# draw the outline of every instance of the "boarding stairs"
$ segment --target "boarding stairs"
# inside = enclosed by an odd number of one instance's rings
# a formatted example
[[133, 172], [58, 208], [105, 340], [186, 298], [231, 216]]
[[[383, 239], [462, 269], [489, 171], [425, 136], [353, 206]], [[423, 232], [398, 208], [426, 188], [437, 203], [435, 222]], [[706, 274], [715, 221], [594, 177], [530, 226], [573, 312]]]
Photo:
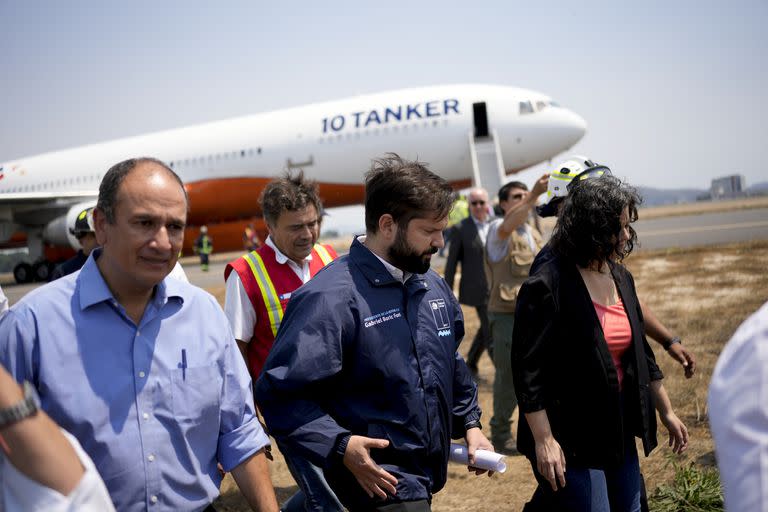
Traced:
[[473, 186], [486, 189], [490, 197], [494, 197], [498, 191], [505, 182], [505, 174], [502, 154], [497, 135], [496, 130], [490, 130], [487, 136], [477, 137], [473, 132], [469, 132], [468, 136], [473, 175]]

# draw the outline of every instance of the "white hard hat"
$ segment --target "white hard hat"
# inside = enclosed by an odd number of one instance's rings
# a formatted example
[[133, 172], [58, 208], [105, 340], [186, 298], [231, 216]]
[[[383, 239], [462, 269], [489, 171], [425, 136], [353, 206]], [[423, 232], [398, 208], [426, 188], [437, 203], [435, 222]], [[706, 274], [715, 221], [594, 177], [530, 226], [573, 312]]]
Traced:
[[204, 225], [200, 227], [200, 233], [205, 234], [207, 233], [208, 229], [206, 225]]
[[548, 200], [554, 197], [563, 197], [567, 195], [567, 186], [575, 177], [587, 169], [596, 165], [589, 158], [579, 155], [573, 155], [567, 160], [559, 164], [550, 174], [547, 196]]
[[563, 162], [550, 172], [547, 194], [547, 202], [537, 208], [538, 214], [543, 217], [553, 216], [557, 215], [557, 207], [562, 198], [568, 195], [569, 186], [575, 178], [582, 180], [591, 177], [598, 177], [611, 172], [607, 166], [596, 164], [593, 160], [581, 155], [573, 155]]
[[75, 219], [75, 223], [69, 230], [71, 234], [76, 236], [91, 232], [95, 232], [93, 217], [93, 212], [94, 208], [90, 207], [81, 211]]

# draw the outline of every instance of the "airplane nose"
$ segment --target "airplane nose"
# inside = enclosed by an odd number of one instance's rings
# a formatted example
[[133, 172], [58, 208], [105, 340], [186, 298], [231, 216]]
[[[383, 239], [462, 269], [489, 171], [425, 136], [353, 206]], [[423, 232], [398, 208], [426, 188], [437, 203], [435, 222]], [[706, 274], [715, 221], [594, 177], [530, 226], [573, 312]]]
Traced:
[[568, 146], [573, 146], [583, 137], [587, 129], [587, 123], [581, 116], [570, 110], [566, 109], [562, 109], [560, 123], [560, 127], [563, 139], [566, 141]]

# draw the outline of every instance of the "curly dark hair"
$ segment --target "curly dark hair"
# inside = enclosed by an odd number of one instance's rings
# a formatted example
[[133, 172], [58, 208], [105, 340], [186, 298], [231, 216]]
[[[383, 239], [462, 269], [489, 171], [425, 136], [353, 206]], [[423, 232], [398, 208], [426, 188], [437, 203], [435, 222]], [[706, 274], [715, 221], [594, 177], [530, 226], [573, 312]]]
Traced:
[[283, 175], [270, 181], [263, 190], [259, 200], [265, 220], [269, 226], [275, 227], [281, 214], [286, 211], [296, 211], [304, 209], [311, 205], [315, 207], [317, 214], [321, 215], [323, 208], [318, 191], [318, 186], [316, 182], [305, 178], [303, 171], [293, 174], [287, 170]]
[[428, 169], [426, 163], [406, 160], [394, 153], [387, 153], [381, 158], [373, 160], [372, 166], [366, 175], [365, 219], [366, 229], [369, 233], [377, 233], [380, 216], [390, 214], [399, 227], [405, 229], [412, 218], [428, 218], [440, 219], [446, 217], [457, 197], [449, 183]]
[[[643, 202], [636, 189], [612, 175], [604, 175], [598, 178], [587, 179], [574, 186], [565, 199], [552, 236], [552, 247], [561, 256], [583, 267], [587, 267], [593, 262], [603, 263], [614, 258], [621, 261], [631, 253], [637, 241], [637, 235], [631, 224], [638, 219], [637, 207]], [[622, 226], [620, 218], [624, 208], [628, 209], [630, 226], [628, 227], [630, 238], [622, 248], [617, 243]]]

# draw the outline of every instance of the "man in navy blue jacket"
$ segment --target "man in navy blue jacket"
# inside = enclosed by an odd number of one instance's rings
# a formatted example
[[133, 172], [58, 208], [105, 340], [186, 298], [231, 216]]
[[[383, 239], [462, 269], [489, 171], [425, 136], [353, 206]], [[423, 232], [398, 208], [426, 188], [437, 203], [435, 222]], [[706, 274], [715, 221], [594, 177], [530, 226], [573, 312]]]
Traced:
[[366, 236], [354, 239], [349, 253], [329, 265], [293, 294], [257, 388], [257, 400], [272, 435], [320, 467], [337, 495], [349, 510], [428, 511], [433, 494], [445, 486], [451, 438], [466, 438], [471, 464], [476, 449], [493, 449], [481, 430], [476, 386], [457, 348], [464, 334], [463, 317], [451, 290], [440, 276], [429, 269], [431, 257], [443, 244], [442, 232], [455, 196], [449, 184], [422, 165], [390, 154], [374, 163], [366, 178]]

